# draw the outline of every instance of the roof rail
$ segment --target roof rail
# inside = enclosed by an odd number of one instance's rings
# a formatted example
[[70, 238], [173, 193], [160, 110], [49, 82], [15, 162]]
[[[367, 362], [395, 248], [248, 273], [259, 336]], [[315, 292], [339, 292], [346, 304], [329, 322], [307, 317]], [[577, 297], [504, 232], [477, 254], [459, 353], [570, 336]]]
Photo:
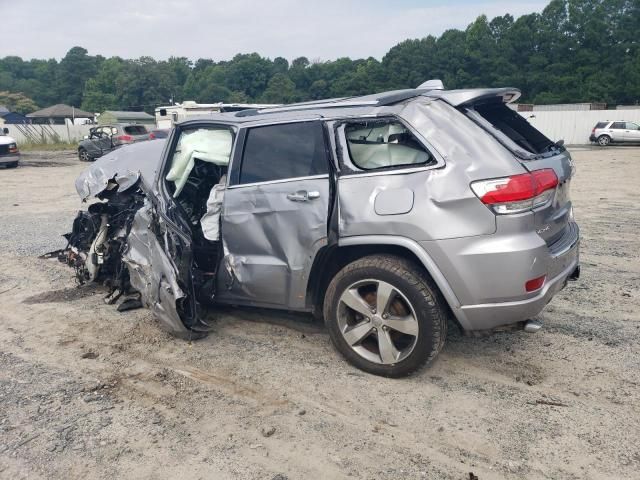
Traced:
[[343, 101], [329, 101], [321, 103], [292, 104], [288, 106], [284, 106], [272, 108], [256, 109], [252, 109], [241, 111], [236, 113], [235, 117], [244, 117], [265, 114], [285, 112], [317, 109], [342, 108], [372, 106], [379, 105], [377, 100], [364, 101], [350, 100], [345, 100]]
[[236, 113], [235, 117], [246, 117], [264, 114], [319, 109], [342, 108], [388, 106], [412, 98], [419, 96], [429, 91], [430, 89], [419, 88], [421, 89], [409, 89], [385, 92], [378, 94], [370, 95], [359, 97], [353, 97], [315, 101], [303, 103], [278, 106], [278, 107], [245, 110]]

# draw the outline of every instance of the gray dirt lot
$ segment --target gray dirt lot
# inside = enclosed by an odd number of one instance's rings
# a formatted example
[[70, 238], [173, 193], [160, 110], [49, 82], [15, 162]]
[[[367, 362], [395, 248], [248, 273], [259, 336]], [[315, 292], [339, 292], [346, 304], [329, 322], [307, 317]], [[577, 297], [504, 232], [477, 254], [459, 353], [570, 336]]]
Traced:
[[444, 351], [432, 366], [403, 381], [377, 378], [351, 368], [332, 348], [325, 330], [307, 317], [255, 310], [217, 312], [215, 330], [205, 339], [190, 344], [161, 332], [148, 311], [141, 310], [120, 314], [102, 302], [102, 287], [76, 287], [71, 270], [55, 261], [38, 260], [37, 255], [63, 246], [60, 235], [68, 231], [79, 204], [72, 182], [83, 167], [70, 153], [30, 154], [17, 170], [0, 170], [0, 417], [0, 478], [123, 478], [308, 479], [312, 478], [431, 479], [468, 479], [471, 471], [481, 479], [638, 479], [640, 474], [640, 195], [640, 148], [576, 149], [574, 157], [578, 172], [572, 187], [576, 216], [582, 227], [583, 277], [557, 296], [542, 315], [546, 327], [539, 334], [501, 333], [485, 338], [462, 337], [451, 328]]

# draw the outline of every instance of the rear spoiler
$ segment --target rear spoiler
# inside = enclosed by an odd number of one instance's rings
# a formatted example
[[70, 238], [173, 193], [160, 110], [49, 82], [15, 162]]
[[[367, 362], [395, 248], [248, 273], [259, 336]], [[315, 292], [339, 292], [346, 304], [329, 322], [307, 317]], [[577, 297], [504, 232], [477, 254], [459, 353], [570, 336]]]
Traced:
[[497, 100], [501, 100], [504, 103], [510, 103], [516, 101], [521, 95], [520, 90], [515, 88], [488, 88], [484, 89], [465, 89], [440, 91], [436, 90], [422, 94], [428, 97], [441, 99], [452, 106], [457, 108], [480, 103], [484, 103]]

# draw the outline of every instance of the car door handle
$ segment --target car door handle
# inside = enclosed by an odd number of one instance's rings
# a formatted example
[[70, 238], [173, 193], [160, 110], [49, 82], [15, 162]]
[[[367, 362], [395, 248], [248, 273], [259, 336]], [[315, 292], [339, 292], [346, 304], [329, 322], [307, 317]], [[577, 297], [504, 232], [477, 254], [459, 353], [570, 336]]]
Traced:
[[299, 202], [304, 202], [315, 199], [320, 197], [320, 193], [317, 191], [311, 191], [301, 190], [293, 193], [287, 194], [287, 198], [292, 201]]

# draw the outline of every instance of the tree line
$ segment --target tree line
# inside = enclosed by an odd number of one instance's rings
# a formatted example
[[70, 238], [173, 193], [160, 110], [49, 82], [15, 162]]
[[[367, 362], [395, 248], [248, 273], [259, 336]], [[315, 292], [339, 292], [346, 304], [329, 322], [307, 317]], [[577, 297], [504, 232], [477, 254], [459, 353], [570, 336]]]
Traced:
[[174, 101], [195, 100], [201, 103], [226, 102], [284, 103], [365, 94], [386, 90], [415, 87], [429, 78], [441, 78], [447, 88], [510, 86], [521, 88], [523, 95], [521, 101], [540, 104], [586, 102], [605, 102], [609, 104], [637, 104], [640, 100], [640, 0], [552, 0], [542, 12], [525, 15], [515, 19], [510, 13], [490, 19], [482, 14], [464, 30], [450, 29], [439, 35], [403, 41], [389, 50], [381, 61], [372, 57], [364, 59], [339, 58], [331, 61], [310, 60], [303, 56], [290, 61], [280, 56], [270, 60], [256, 53], [238, 54], [227, 62], [200, 58], [194, 62], [185, 57], [173, 57], [158, 61], [150, 57], [130, 59], [89, 55], [86, 49], [73, 46], [61, 60], [22, 59], [13, 55], [0, 59], [0, 105], [5, 100], [22, 113], [57, 103], [64, 103], [95, 112], [112, 109], [153, 111], [154, 107]]

